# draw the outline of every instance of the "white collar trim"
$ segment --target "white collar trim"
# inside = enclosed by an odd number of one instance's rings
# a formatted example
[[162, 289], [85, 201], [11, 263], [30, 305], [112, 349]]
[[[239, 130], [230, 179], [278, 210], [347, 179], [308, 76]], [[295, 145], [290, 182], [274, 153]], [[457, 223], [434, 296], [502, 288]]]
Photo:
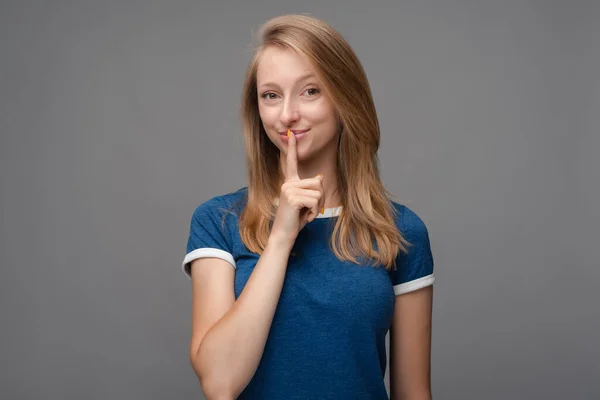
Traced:
[[[315, 217], [317, 218], [330, 218], [335, 216], [339, 216], [342, 210], [343, 206], [337, 206], [339, 207], [326, 208], [324, 209], [324, 213], [323, 214], [319, 214]], [[275, 205], [278, 205], [280, 199], [276, 198], [274, 200]]]

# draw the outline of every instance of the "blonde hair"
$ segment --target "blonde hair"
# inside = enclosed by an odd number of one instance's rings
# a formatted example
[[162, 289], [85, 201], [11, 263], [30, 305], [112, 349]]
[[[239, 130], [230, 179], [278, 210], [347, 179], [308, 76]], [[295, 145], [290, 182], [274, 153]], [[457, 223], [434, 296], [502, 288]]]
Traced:
[[284, 15], [270, 19], [260, 29], [260, 41], [249, 64], [243, 89], [241, 111], [243, 129], [245, 140], [249, 183], [247, 202], [240, 216], [239, 225], [241, 239], [250, 251], [261, 254], [267, 244], [276, 209], [275, 200], [279, 195], [282, 173], [279, 160], [280, 151], [268, 138], [259, 116], [256, 76], [258, 64], [263, 50], [268, 46], [276, 46], [294, 51], [307, 58], [324, 86], [324, 91], [332, 100], [335, 105], [341, 129], [339, 140], [337, 161], [338, 189], [342, 208], [334, 228], [330, 246], [337, 258], [355, 263], [368, 262], [384, 265], [388, 270], [395, 265], [395, 259], [401, 249], [405, 253], [408, 244], [395, 225], [396, 209], [386, 195], [391, 195], [380, 181], [377, 151], [380, 143], [380, 128], [368, 80], [360, 62], [350, 46], [339, 33], [324, 21], [305, 15]]

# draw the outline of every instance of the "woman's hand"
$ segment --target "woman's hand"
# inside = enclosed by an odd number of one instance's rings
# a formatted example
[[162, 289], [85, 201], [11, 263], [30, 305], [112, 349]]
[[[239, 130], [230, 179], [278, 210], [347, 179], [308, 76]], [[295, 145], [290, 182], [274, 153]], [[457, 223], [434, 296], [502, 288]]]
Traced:
[[299, 232], [307, 223], [313, 221], [323, 208], [324, 200], [323, 176], [320, 173], [316, 178], [300, 179], [297, 170], [297, 152], [296, 139], [293, 133], [288, 130], [288, 138], [287, 165], [284, 184], [281, 187], [278, 207], [271, 232], [271, 236], [275, 236], [282, 240], [294, 243]]

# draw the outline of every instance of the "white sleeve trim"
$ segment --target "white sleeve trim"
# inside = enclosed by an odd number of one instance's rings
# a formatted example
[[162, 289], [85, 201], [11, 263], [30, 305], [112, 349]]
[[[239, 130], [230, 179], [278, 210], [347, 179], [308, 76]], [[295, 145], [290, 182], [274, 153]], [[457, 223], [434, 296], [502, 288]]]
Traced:
[[423, 277], [407, 282], [399, 284], [393, 286], [395, 295], [399, 295], [411, 292], [433, 284], [435, 280], [434, 273]]
[[235, 261], [231, 253], [220, 249], [214, 248], [202, 248], [194, 250], [186, 255], [182, 264], [182, 268], [185, 274], [191, 278], [191, 268], [190, 264], [193, 260], [201, 258], [211, 258], [209, 257], [218, 258], [224, 260], [230, 263], [235, 269], [236, 265]]

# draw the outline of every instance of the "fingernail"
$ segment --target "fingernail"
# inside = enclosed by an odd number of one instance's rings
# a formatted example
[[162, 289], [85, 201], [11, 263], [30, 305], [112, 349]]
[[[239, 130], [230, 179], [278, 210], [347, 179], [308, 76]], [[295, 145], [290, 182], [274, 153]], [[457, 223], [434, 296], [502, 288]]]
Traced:
[[323, 179], [323, 174], [320, 174], [320, 173], [316, 176], [318, 177], [322, 179]]
[[289, 138], [291, 133], [292, 132], [288, 129], [287, 133], [287, 137]]

